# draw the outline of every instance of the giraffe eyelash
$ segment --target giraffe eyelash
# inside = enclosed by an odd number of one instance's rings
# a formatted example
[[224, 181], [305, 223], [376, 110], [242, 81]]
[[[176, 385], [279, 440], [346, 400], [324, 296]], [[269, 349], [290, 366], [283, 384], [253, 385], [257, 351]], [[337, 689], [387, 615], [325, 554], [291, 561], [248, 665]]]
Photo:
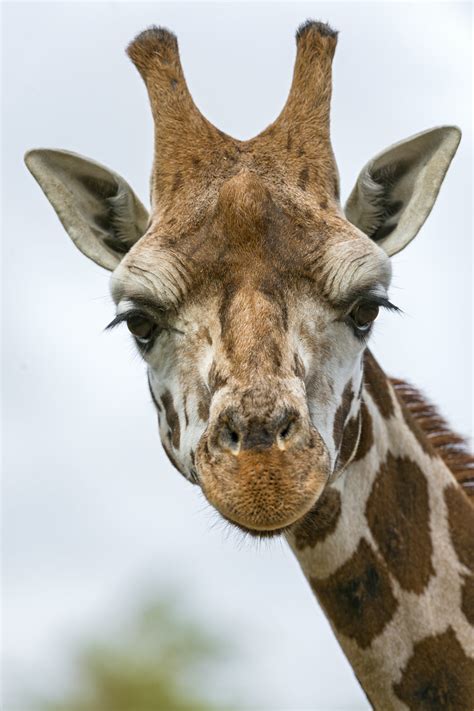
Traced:
[[364, 303], [371, 305], [376, 305], [387, 310], [402, 313], [401, 309], [390, 301], [387, 297], [373, 291], [361, 291], [359, 292], [353, 293], [337, 304], [337, 306], [348, 314], [357, 304]]
[[375, 304], [387, 310], [402, 314], [402, 310], [397, 306], [384, 297], [376, 296], [371, 295], [367, 300], [370, 303]]
[[151, 317], [144, 312], [137, 309], [132, 309], [117, 315], [105, 328], [105, 331], [111, 330], [115, 328], [122, 323], [126, 322], [130, 317], [134, 316], [141, 317], [149, 319]]
[[370, 295], [369, 297], [361, 298], [354, 304], [352, 308], [361, 303], [365, 303], [369, 305], [377, 306], [381, 308], [395, 313], [402, 314], [402, 310], [397, 306], [391, 302], [390, 302], [388, 298], [374, 295]]

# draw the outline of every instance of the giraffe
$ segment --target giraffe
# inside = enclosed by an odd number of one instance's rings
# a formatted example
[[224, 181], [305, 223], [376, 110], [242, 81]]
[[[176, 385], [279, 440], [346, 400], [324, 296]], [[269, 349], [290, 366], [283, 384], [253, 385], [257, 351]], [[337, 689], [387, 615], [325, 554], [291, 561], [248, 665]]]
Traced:
[[111, 291], [117, 312], [108, 329], [126, 323], [144, 360], [163, 447], [174, 467], [201, 490], [220, 515], [249, 534], [262, 537], [285, 536], [373, 708], [469, 711], [474, 707], [474, 462], [462, 441], [414, 387], [386, 376], [367, 347], [372, 327], [380, 309], [397, 310], [388, 297], [391, 275], [390, 259], [415, 237], [431, 210], [460, 140], [459, 128], [444, 126], [419, 133], [381, 152], [363, 168], [343, 210], [340, 205], [338, 172], [330, 141], [330, 104], [337, 33], [324, 23], [309, 20], [296, 31], [297, 51], [290, 94], [280, 116], [255, 138], [241, 142], [219, 131], [197, 109], [187, 88], [174, 34], [153, 26], [136, 37], [126, 50], [144, 80], [153, 114], [155, 138], [150, 215], [123, 177], [88, 159], [66, 151], [38, 149], [26, 154], [26, 163], [79, 250], [111, 273]]

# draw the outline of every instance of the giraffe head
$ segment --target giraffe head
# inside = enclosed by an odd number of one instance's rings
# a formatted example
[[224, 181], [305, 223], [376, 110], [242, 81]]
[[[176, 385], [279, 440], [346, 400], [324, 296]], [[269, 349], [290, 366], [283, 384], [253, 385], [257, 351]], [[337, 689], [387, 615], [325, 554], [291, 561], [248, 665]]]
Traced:
[[92, 161], [65, 151], [33, 150], [25, 159], [79, 250], [112, 272], [111, 289], [118, 313], [111, 325], [126, 322], [146, 363], [151, 394], [157, 410], [162, 443], [172, 463], [189, 480], [199, 484], [208, 500], [224, 517], [247, 530], [263, 535], [281, 531], [303, 517], [314, 505], [327, 484], [350, 461], [357, 446], [363, 352], [379, 307], [392, 307], [387, 298], [391, 272], [389, 258], [413, 238], [428, 215], [460, 138], [457, 128], [444, 127], [421, 133], [386, 150], [364, 166], [343, 213], [339, 201], [339, 178], [329, 138], [331, 67], [338, 34], [322, 23], [306, 22], [298, 31], [296, 65], [288, 99], [278, 119], [253, 140], [237, 141], [212, 126], [195, 107], [183, 77], [176, 38], [167, 30], [152, 28], [139, 35], [127, 49], [148, 90], [155, 125], [155, 152], [151, 183], [151, 213], [147, 212], [128, 184], [118, 175]]

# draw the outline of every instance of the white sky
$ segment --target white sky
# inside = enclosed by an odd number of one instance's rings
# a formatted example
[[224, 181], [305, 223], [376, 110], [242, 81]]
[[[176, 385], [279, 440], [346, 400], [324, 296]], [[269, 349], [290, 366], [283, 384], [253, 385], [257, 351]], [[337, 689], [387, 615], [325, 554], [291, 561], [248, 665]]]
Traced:
[[471, 3], [188, 3], [4, 4], [4, 170], [3, 174], [4, 348], [4, 648], [10, 689], [4, 708], [25, 711], [13, 689], [52, 688], [63, 678], [73, 642], [106, 625], [117, 632], [122, 611], [152, 585], [182, 587], [184, 602], [204, 624], [234, 639], [242, 652], [237, 663], [204, 685], [234, 689], [261, 710], [362, 709], [368, 705], [293, 557], [282, 543], [255, 547], [227, 534], [196, 490], [173, 471], [161, 449], [143, 368], [125, 332], [101, 332], [113, 315], [106, 273], [77, 252], [22, 162], [23, 151], [34, 146], [61, 147], [83, 153], [122, 173], [146, 203], [152, 148], [151, 118], [141, 78], [123, 53], [129, 39], [150, 24], [163, 24], [177, 33], [187, 81], [198, 106], [219, 128], [242, 139], [256, 134], [275, 117], [284, 103], [292, 72], [295, 28], [308, 17], [326, 20], [341, 32], [334, 66], [333, 141], [346, 198], [362, 165], [381, 148], [422, 129], [445, 123], [459, 124], [465, 135], [430, 218], [414, 243], [394, 259], [393, 299], [406, 316], [383, 315], [371, 346], [388, 373], [407, 378], [428, 392], [456, 428], [466, 435], [471, 432], [472, 217], [471, 128]]

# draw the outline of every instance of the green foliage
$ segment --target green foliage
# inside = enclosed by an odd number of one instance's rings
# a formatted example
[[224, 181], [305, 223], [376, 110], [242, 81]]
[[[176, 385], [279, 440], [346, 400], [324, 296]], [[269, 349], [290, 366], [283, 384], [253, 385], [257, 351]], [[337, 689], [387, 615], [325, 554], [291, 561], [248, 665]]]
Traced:
[[78, 681], [77, 687], [65, 698], [41, 703], [41, 711], [213, 711], [231, 707], [203, 698], [199, 689], [212, 688], [212, 675], [219, 663], [226, 656], [224, 646], [197, 625], [181, 616], [175, 603], [161, 599], [145, 606], [114, 634], [114, 639], [90, 643], [78, 654], [76, 662]]

